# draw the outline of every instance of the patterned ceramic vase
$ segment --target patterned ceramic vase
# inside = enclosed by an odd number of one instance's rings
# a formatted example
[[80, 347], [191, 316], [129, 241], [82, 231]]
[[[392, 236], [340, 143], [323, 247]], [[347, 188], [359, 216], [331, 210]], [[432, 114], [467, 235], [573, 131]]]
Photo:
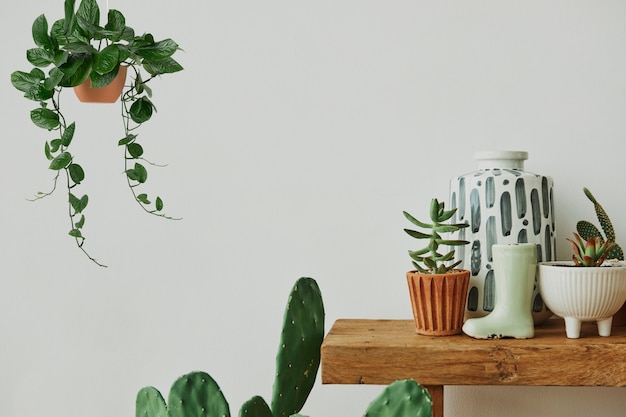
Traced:
[[[470, 270], [471, 274], [466, 307], [466, 318], [481, 317], [486, 315], [495, 308], [495, 280], [494, 276], [497, 272], [493, 266], [492, 244], [534, 243], [537, 250], [537, 262], [556, 260], [556, 244], [553, 198], [553, 180], [549, 177], [524, 171], [524, 162], [528, 157], [528, 152], [508, 151], [493, 151], [491, 152], [477, 152], [474, 157], [478, 162], [478, 171], [452, 178], [450, 185], [450, 207], [459, 208], [452, 222], [466, 222], [470, 226], [456, 233], [454, 237], [470, 241], [469, 245], [456, 248], [456, 258], [464, 260], [458, 267]], [[535, 279], [531, 309], [536, 324], [550, 317], [551, 313], [546, 309]]]

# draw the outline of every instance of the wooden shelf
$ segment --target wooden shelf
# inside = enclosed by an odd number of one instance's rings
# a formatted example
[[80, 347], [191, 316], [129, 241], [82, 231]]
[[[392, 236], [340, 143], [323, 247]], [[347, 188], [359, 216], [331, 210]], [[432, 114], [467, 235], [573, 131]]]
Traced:
[[322, 384], [376, 384], [385, 385], [399, 379], [413, 379], [430, 389], [434, 402], [434, 416], [443, 416], [443, 385], [514, 385], [537, 386], [626, 386], [626, 327], [613, 327], [611, 337], [599, 337], [594, 323], [583, 323], [580, 339], [567, 339], [562, 318], [550, 320], [536, 328], [535, 338], [523, 340], [509, 339], [479, 340], [463, 335], [440, 337], [432, 337], [416, 335], [413, 320], [384, 320], [340, 319], [335, 322], [322, 345]]

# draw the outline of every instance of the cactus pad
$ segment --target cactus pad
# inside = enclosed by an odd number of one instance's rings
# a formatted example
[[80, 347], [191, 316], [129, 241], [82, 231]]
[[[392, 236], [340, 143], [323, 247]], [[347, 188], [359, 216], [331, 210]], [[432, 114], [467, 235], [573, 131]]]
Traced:
[[241, 408], [239, 413], [239, 417], [272, 417], [272, 413], [269, 407], [263, 398], [259, 396], [255, 396], [243, 404]]
[[320, 350], [324, 335], [324, 322], [325, 314], [320, 290], [315, 280], [311, 278], [301, 278], [294, 284], [284, 313], [282, 334], [276, 359], [276, 374], [273, 389], [271, 408], [274, 417], [288, 417], [299, 412], [303, 406], [315, 382], [316, 377], [320, 362]]
[[430, 395], [426, 389], [413, 380], [400, 380], [394, 382], [387, 386], [379, 396], [370, 403], [363, 417], [432, 417], [432, 400]]
[[153, 387], [144, 387], [138, 393], [136, 399], [136, 417], [167, 417], [167, 409], [165, 401], [159, 391]]
[[202, 372], [193, 372], [182, 376], [174, 383], [170, 391], [168, 399], [168, 417], [230, 417], [230, 412], [228, 404], [216, 382], [206, 373]]

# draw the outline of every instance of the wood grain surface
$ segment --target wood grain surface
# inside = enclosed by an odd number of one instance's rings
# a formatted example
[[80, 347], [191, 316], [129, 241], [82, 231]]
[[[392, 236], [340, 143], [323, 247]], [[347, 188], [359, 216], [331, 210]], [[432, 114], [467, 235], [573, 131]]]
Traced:
[[563, 320], [554, 318], [537, 327], [535, 338], [522, 340], [510, 339], [488, 340], [477, 340], [464, 335], [433, 337], [416, 335], [413, 320], [387, 320], [341, 319], [335, 322], [322, 344], [322, 382], [326, 384], [387, 384], [399, 379], [413, 379], [425, 386], [465, 385], [585, 386], [626, 386], [626, 327], [614, 327], [610, 337], [598, 337], [594, 323], [584, 323], [580, 339], [566, 339]]

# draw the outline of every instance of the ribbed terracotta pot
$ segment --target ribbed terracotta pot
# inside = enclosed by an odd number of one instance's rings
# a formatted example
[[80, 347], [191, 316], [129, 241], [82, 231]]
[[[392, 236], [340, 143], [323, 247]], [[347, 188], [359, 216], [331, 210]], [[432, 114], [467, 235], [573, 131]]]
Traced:
[[424, 274], [417, 271], [410, 271], [406, 274], [412, 306], [417, 334], [432, 336], [442, 336], [453, 335], [461, 333], [465, 313], [466, 299], [470, 276], [470, 270], [453, 270], [446, 274]]
[[120, 96], [124, 86], [127, 74], [127, 66], [120, 66], [117, 76], [111, 83], [104, 87], [98, 88], [92, 88], [90, 78], [78, 86], [74, 87], [74, 91], [79, 101], [87, 103], [113, 103], [117, 101]]

